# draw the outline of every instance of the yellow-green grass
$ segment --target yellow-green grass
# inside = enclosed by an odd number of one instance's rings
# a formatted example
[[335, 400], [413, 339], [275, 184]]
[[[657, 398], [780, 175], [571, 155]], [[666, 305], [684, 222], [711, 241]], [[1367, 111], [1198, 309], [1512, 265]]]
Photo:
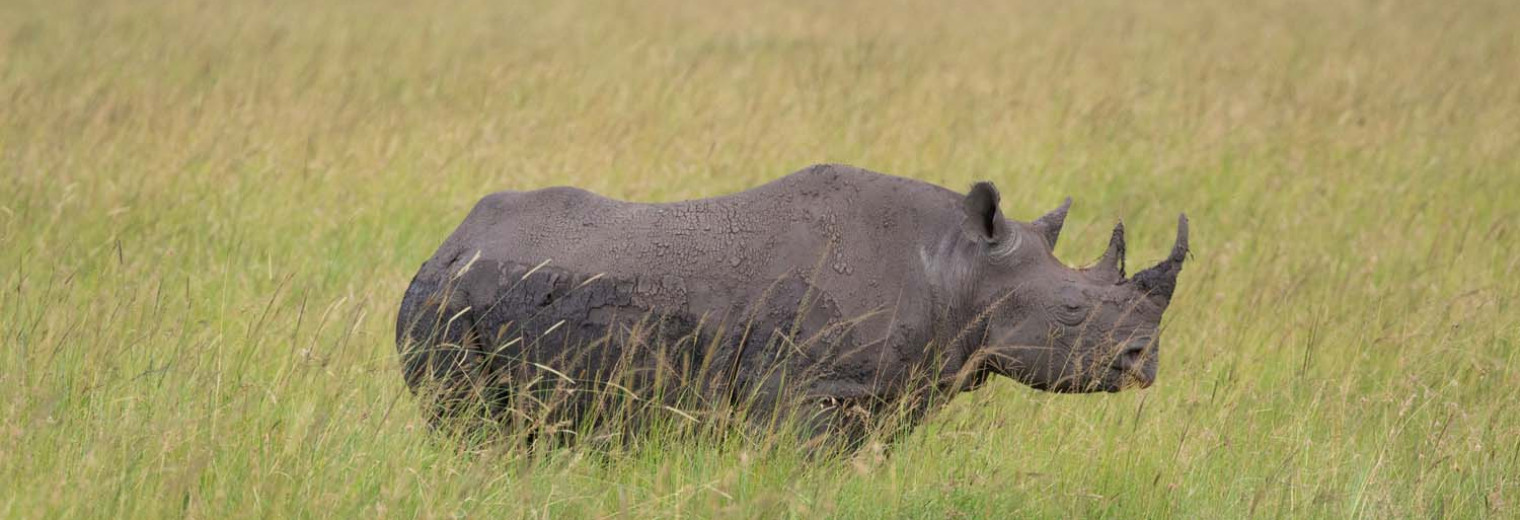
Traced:
[[[0, 14], [0, 517], [823, 517], [1513, 517], [1520, 512], [1520, 214], [1520, 8], [1502, 1], [696, 2], [8, 1]], [[1011, 217], [1033, 218], [1069, 194], [1078, 200], [1057, 255], [1077, 265], [1098, 257], [1114, 219], [1126, 220], [1134, 266], [1162, 257], [1178, 211], [1191, 215], [1193, 252], [1164, 325], [1160, 382], [1146, 391], [1081, 396], [1044, 394], [1004, 381], [959, 398], [887, 455], [818, 462], [744, 443], [649, 442], [631, 453], [470, 451], [432, 437], [400, 377], [392, 338], [396, 308], [409, 277], [483, 193], [570, 184], [618, 198], [661, 202], [744, 190], [814, 162], [841, 162], [963, 189], [976, 179], [995, 180]]]

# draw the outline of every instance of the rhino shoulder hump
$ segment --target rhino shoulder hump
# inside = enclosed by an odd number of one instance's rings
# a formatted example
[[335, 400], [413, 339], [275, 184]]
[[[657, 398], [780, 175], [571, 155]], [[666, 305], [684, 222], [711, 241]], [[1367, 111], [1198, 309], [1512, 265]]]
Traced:
[[833, 163], [817, 163], [792, 173], [787, 177], [793, 177], [801, 179], [834, 179], [844, 176], [858, 176], [863, 173], [868, 173], [868, 171], [850, 165]]

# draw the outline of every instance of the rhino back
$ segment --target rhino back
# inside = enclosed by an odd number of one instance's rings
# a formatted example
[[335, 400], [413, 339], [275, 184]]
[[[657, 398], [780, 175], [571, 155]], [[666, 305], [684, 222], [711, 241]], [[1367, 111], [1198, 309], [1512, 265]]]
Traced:
[[618, 201], [575, 188], [551, 188], [529, 192], [500, 192], [482, 199], [429, 263], [450, 263], [457, 268], [475, 256], [504, 263], [555, 266], [571, 272], [637, 281], [635, 300], [663, 310], [713, 311], [754, 296], [782, 276], [803, 274], [840, 303], [842, 312], [864, 313], [888, 301], [917, 281], [918, 245], [938, 238], [932, 235], [945, 227], [946, 216], [956, 216], [957, 195], [933, 185], [842, 166], [815, 166], [751, 190], [715, 198], [656, 204]]

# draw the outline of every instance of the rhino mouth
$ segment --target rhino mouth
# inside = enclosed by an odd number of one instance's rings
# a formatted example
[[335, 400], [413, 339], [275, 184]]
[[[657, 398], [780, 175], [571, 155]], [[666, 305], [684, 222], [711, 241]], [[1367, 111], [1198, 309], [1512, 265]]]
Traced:
[[1140, 369], [1124, 369], [1110, 367], [1099, 373], [1091, 373], [1086, 377], [1068, 376], [1053, 382], [1037, 380], [1020, 380], [1028, 386], [1040, 391], [1063, 394], [1107, 393], [1115, 393], [1135, 389], [1146, 389], [1154, 384], [1154, 378]]
[[[1114, 393], [1132, 389], [1146, 389], [1154, 384], [1157, 363], [1155, 357], [1156, 346], [1153, 337], [1132, 338], [1111, 349], [1111, 358], [1104, 356], [1093, 357], [1093, 351], [1089, 350], [1086, 358], [1078, 357], [1062, 361], [1045, 358], [1026, 366], [1009, 353], [1016, 351], [1042, 350], [1046, 355], [1059, 356], [1054, 347], [1009, 346], [995, 350], [995, 354], [990, 356], [989, 363], [994, 371], [1009, 376], [1036, 390], [1057, 393]], [[1052, 363], [1056, 367], [1040, 368], [1042, 363]]]
[[1148, 388], [1154, 384], [1155, 378], [1145, 373], [1142, 369], [1137, 368], [1130, 370], [1122, 370], [1119, 375], [1119, 384], [1115, 385], [1114, 392], [1130, 389], [1144, 389]]
[[1142, 358], [1130, 362], [1116, 362], [1106, 366], [1099, 366], [1085, 377], [1077, 376], [1066, 377], [1052, 384], [1030, 385], [1037, 389], [1059, 393], [1093, 393], [1097, 392], [1116, 393], [1125, 391], [1147, 389], [1155, 383], [1155, 372], [1150, 362]]

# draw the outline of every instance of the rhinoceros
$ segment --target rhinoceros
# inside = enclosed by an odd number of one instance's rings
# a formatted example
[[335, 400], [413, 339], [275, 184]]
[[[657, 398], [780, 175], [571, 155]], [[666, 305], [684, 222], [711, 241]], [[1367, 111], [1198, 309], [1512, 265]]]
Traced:
[[1159, 325], [1188, 252], [1187, 216], [1181, 215], [1171, 254], [1154, 266], [1126, 277], [1123, 222], [1115, 226], [1105, 254], [1091, 267], [1069, 268], [1052, 255], [1072, 200], [1029, 222], [1005, 218], [993, 183], [976, 182], [966, 195], [928, 183], [841, 165], [815, 165], [747, 191], [706, 199], [664, 203], [623, 202], [571, 187], [493, 193], [481, 199], [414, 277], [400, 305], [396, 337], [405, 379], [436, 423], [473, 409], [483, 415], [574, 429], [614, 395], [673, 411], [688, 419], [742, 409], [753, 422], [796, 411], [805, 432], [859, 440], [877, 417], [897, 417], [909, 427], [952, 395], [978, 387], [994, 373], [1038, 389], [1056, 392], [1109, 392], [1152, 385], [1158, 369]]

